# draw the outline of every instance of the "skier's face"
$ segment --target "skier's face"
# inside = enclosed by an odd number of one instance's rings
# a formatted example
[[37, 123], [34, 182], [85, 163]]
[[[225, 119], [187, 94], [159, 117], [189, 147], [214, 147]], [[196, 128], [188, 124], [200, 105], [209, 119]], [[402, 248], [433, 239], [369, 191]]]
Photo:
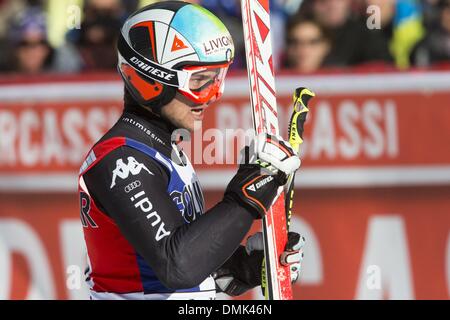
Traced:
[[161, 109], [161, 113], [162, 117], [172, 123], [175, 127], [180, 128], [186, 129], [190, 131], [193, 131], [199, 128], [203, 119], [204, 111], [208, 104], [198, 105], [194, 105], [191, 101], [181, 94], [177, 93], [176, 97], [170, 103], [166, 105]]

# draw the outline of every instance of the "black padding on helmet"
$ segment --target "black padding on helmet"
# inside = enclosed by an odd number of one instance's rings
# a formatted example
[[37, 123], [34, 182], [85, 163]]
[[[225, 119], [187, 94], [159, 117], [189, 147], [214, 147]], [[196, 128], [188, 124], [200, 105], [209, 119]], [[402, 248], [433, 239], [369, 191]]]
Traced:
[[150, 41], [150, 36], [148, 28], [144, 27], [135, 27], [130, 30], [129, 34], [129, 38], [132, 45], [133, 49], [145, 57], [153, 61], [156, 61], [156, 57], [153, 56], [152, 44]]

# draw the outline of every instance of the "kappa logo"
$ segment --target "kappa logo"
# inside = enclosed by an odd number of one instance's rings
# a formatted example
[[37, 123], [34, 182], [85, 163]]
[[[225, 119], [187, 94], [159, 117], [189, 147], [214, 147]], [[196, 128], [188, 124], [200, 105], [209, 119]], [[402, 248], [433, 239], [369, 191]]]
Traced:
[[111, 184], [110, 189], [111, 189], [116, 185], [116, 181], [117, 177], [121, 178], [122, 180], [128, 178], [128, 177], [130, 173], [133, 175], [137, 175], [143, 170], [152, 175], [154, 175], [146, 166], [141, 163], [137, 162], [137, 160], [133, 157], [131, 156], [127, 158], [128, 162], [126, 165], [123, 160], [124, 159], [118, 159], [116, 162], [116, 167], [113, 171], [112, 183]]
[[178, 38], [176, 34], [175, 34], [173, 42], [171, 49], [171, 52], [173, 52], [184, 49], [188, 48], [184, 42], [180, 39]]

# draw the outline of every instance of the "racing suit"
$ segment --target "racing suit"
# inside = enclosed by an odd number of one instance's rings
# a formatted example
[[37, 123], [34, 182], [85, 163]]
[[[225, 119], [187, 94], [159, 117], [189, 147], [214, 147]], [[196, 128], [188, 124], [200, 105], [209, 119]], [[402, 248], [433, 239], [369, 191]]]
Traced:
[[87, 249], [88, 267], [85, 274], [90, 289], [91, 299], [215, 299], [216, 286], [211, 274], [222, 267], [237, 271], [239, 280], [254, 288], [261, 283], [261, 272], [262, 252], [255, 252], [250, 255], [244, 254], [245, 250], [240, 244], [254, 221], [253, 215], [233, 200], [226, 197], [206, 212], [201, 187], [194, 170], [186, 156], [171, 139], [172, 132], [175, 128], [161, 118], [142, 108], [126, 108], [118, 121], [92, 148], [81, 167], [79, 178], [80, 214]]

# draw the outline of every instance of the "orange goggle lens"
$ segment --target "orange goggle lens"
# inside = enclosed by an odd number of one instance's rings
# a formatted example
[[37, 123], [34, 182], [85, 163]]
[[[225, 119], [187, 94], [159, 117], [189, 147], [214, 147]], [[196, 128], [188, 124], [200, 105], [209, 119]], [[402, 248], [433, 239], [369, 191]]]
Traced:
[[190, 77], [184, 86], [179, 88], [180, 92], [195, 103], [204, 104], [209, 102], [213, 99], [218, 99], [222, 95], [225, 77], [230, 63], [225, 63], [227, 64], [208, 66], [198, 66], [186, 67], [182, 70], [190, 73]]

